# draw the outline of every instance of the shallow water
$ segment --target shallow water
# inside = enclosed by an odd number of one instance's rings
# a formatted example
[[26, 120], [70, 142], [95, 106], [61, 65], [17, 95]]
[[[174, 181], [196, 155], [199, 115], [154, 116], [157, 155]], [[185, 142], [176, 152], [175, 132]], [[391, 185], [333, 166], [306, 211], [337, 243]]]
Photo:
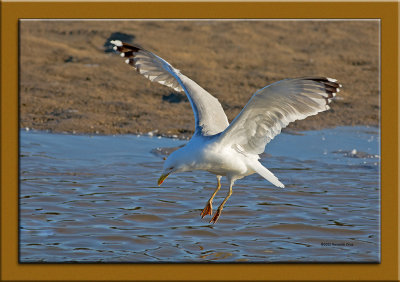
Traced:
[[[156, 148], [181, 146], [185, 141], [162, 138], [129, 135], [115, 136], [87, 136], [20, 131], [20, 262], [380, 262], [380, 184], [379, 129], [372, 127], [338, 127], [334, 129], [302, 132], [303, 136], [281, 133], [268, 145], [261, 161], [286, 185], [285, 189], [277, 188], [259, 176], [254, 175], [238, 180], [218, 222], [209, 225], [210, 216], [200, 219], [200, 212], [215, 189], [216, 179], [214, 175], [204, 172], [183, 173], [170, 176], [160, 188], [156, 183], [162, 169], [163, 155]], [[214, 208], [218, 207], [228, 191], [224, 177], [222, 187], [214, 201]]]

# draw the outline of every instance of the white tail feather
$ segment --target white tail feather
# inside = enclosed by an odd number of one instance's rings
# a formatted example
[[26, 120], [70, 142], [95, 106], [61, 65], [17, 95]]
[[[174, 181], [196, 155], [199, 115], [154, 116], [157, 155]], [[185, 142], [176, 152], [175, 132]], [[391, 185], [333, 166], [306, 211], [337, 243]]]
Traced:
[[267, 180], [273, 184], [278, 187], [283, 188], [285, 187], [272, 172], [271, 172], [260, 163], [257, 160], [256, 164], [252, 165], [252, 168], [259, 174]]

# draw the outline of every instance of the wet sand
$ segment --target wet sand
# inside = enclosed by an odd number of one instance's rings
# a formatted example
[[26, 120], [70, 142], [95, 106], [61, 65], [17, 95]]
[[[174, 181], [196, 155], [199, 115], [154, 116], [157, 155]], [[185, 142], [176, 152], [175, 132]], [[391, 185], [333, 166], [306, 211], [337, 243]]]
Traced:
[[162, 57], [219, 99], [230, 121], [237, 115], [255, 91], [266, 85], [285, 78], [315, 75], [337, 78], [343, 87], [330, 111], [291, 124], [288, 128], [292, 130], [305, 130], [346, 125], [379, 125], [379, 21], [21, 21], [20, 26], [20, 127], [55, 132], [102, 134], [149, 133], [167, 136], [176, 135], [182, 137], [192, 135], [194, 119], [190, 105], [184, 95], [164, 86], [151, 82], [139, 75], [123, 62], [122, 58], [110, 52], [107, 41], [118, 38], [138, 44]]

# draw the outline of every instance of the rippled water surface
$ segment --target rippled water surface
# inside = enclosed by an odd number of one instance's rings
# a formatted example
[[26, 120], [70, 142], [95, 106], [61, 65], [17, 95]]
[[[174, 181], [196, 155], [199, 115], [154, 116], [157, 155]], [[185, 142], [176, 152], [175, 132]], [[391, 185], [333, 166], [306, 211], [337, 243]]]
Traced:
[[[201, 220], [200, 213], [215, 188], [216, 178], [212, 174], [198, 171], [171, 175], [160, 188], [156, 183], [162, 169], [164, 154], [155, 148], [177, 147], [186, 141], [130, 135], [116, 136], [83, 136], [20, 131], [20, 262], [278, 262], [380, 262], [380, 183], [379, 132], [377, 128], [361, 127], [339, 127], [334, 129], [302, 132], [303, 135], [281, 134], [268, 145], [261, 161], [286, 185], [285, 189], [277, 188], [259, 176], [254, 175], [238, 180], [218, 222], [209, 225], [210, 216]], [[214, 208], [218, 207], [228, 190], [224, 177], [223, 186], [214, 201]]]

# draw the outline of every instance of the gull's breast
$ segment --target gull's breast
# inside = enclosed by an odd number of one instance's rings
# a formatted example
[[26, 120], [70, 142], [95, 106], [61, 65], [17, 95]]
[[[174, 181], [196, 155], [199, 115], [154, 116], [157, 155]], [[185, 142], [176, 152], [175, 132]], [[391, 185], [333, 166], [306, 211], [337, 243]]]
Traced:
[[221, 149], [210, 147], [204, 149], [202, 156], [203, 170], [207, 171], [211, 173], [224, 176], [229, 175], [233, 175], [242, 177], [251, 174], [255, 172], [247, 164], [249, 160], [247, 156], [245, 156], [230, 148], [225, 148]]

